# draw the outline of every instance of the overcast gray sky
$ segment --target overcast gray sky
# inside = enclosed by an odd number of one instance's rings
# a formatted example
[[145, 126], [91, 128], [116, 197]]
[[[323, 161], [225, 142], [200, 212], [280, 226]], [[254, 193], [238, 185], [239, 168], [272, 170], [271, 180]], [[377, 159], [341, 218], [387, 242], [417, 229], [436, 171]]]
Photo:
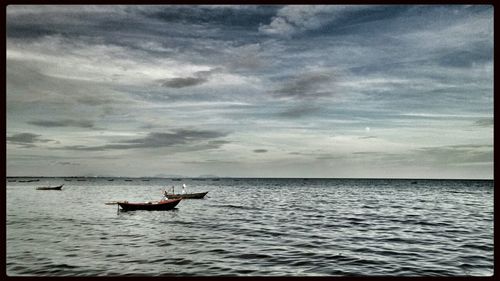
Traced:
[[246, 177], [378, 177], [401, 178], [493, 178], [493, 7], [479, 5], [381, 6], [25, 6], [9, 5], [7, 9], [7, 176], [191, 176], [208, 175]]

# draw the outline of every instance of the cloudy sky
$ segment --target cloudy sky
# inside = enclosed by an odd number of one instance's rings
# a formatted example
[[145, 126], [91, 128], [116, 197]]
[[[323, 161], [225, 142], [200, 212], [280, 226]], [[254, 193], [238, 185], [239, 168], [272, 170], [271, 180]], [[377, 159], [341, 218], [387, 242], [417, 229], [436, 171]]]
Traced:
[[420, 6], [90, 6], [27, 6], [9, 5], [7, 9], [7, 176], [192, 176], [209, 175], [243, 177], [380, 177], [403, 178], [493, 178], [493, 7], [480, 5]]

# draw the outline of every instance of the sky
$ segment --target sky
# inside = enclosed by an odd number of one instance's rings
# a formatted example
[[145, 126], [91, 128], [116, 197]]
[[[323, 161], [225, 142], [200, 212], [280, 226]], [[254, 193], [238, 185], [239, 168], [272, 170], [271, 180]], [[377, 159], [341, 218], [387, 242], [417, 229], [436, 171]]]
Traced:
[[7, 176], [108, 176], [157, 177], [180, 176], [342, 178], [460, 178], [493, 179], [493, 7], [488, 5], [329, 5], [325, 6], [303, 5], [283, 6], [215, 5], [141, 6], [9, 5], [7, 9], [6, 42], [6, 107]]

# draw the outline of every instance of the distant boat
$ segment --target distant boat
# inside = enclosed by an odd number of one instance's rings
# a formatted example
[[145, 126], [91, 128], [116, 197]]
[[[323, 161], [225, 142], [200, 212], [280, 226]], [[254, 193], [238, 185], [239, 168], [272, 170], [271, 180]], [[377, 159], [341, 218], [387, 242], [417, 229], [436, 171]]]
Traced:
[[70, 179], [63, 179], [66, 181], [73, 181]]
[[167, 198], [172, 199], [203, 199], [204, 197], [208, 192], [194, 193], [176, 194], [170, 194], [165, 191], [164, 193]]
[[173, 199], [171, 200], [152, 201], [141, 203], [130, 203], [127, 201], [122, 201], [106, 203], [107, 204], [118, 204], [122, 209], [122, 211], [133, 211], [138, 210], [157, 211], [170, 210], [174, 208], [182, 199]]
[[64, 184], [61, 185], [52, 187], [51, 186], [43, 187], [37, 187], [36, 190], [61, 190]]
[[415, 181], [412, 181], [411, 184], [417, 184], [419, 182]]
[[151, 181], [148, 179], [142, 179], [142, 181]]
[[183, 179], [177, 178], [171, 180], [175, 181], [181, 181]]
[[28, 180], [21, 180], [18, 182], [36, 182], [40, 180], [38, 179], [32, 179]]
[[133, 180], [130, 179], [125, 179], [125, 181], [129, 182]]
[[114, 179], [108, 179], [108, 181], [114, 181]]

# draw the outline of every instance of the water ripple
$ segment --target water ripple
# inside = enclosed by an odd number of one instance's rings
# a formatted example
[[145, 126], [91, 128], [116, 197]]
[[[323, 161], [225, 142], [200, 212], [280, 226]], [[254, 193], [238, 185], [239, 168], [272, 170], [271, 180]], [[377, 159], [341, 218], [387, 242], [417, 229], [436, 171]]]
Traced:
[[[117, 212], [116, 207], [103, 205], [107, 201], [125, 199], [132, 201], [152, 200], [151, 196], [164, 186], [164, 180], [154, 179], [121, 184], [117, 181], [110, 182], [106, 179], [93, 179], [87, 182], [78, 183], [59, 193], [40, 193], [36, 199], [30, 196], [32, 189], [9, 182], [7, 208], [7, 272], [9, 276], [279, 276], [485, 276], [493, 274], [493, 181], [419, 181], [418, 186], [404, 180], [338, 180], [252, 179], [186, 182], [193, 191], [209, 191], [210, 196], [202, 200], [183, 200], [173, 212]], [[46, 202], [62, 202], [56, 207]], [[28, 208], [17, 208], [21, 203]]]

